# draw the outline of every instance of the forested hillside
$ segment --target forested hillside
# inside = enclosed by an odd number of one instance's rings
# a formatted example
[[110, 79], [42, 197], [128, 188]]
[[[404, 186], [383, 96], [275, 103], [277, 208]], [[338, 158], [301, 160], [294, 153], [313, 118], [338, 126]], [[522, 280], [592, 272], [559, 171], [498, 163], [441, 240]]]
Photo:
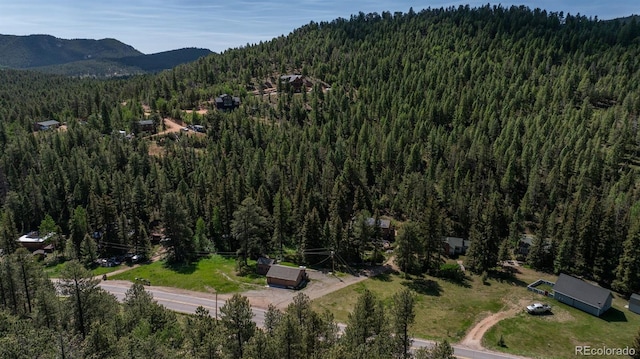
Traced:
[[146, 55], [140, 52], [132, 47], [114, 39], [91, 40], [87, 39], [61, 39], [46, 35], [15, 36], [11, 35], [0, 35], [0, 68], [27, 69], [46, 73], [82, 77], [118, 77], [157, 72], [175, 67], [181, 64], [190, 62], [212, 53], [209, 49], [186, 48]]
[[70, 40], [57, 38], [49, 35], [32, 35], [26, 36], [0, 35], [0, 67], [21, 68], [29, 68], [60, 64], [94, 58], [115, 58], [142, 55], [139, 51], [130, 46], [113, 39], [92, 40], [88, 39], [76, 39]]
[[[282, 247], [298, 249], [301, 263], [313, 261], [304, 249], [332, 248], [353, 263], [370, 259], [374, 234], [363, 223], [368, 216], [387, 216], [416, 229], [400, 233], [401, 262], [408, 271], [431, 271], [437, 266], [441, 235], [469, 237], [473, 242], [467, 264], [478, 273], [496, 266], [500, 245], [513, 253], [522, 232], [536, 235], [528, 260], [536, 268], [583, 275], [627, 293], [639, 290], [640, 196], [637, 178], [640, 152], [639, 113], [640, 28], [635, 21], [605, 21], [523, 8], [484, 7], [475, 10], [465, 7], [402, 13], [362, 14], [326, 23], [311, 23], [273, 41], [212, 55], [162, 74], [115, 81], [80, 81], [13, 71], [0, 71], [0, 174], [4, 249], [11, 248], [12, 235], [36, 229], [49, 214], [82, 257], [83, 234], [104, 231], [104, 242], [131, 245], [159, 227], [172, 235], [174, 257], [187, 260], [209, 248], [251, 257], [261, 253], [277, 254]], [[113, 132], [121, 129], [136, 133], [136, 122], [145, 115], [157, 122], [166, 117], [206, 126], [207, 135], [124, 140]], [[263, 84], [288, 73], [300, 73], [314, 80], [314, 88], [300, 94], [282, 87], [277, 95], [263, 95]], [[224, 93], [240, 96], [243, 104], [235, 112], [214, 111], [211, 99]], [[34, 122], [51, 118], [68, 124], [66, 131], [32, 133]], [[259, 230], [235, 226], [242, 218], [254, 218]], [[206, 116], [182, 111], [209, 107]], [[202, 236], [212, 240], [212, 246], [202, 246]], [[199, 218], [206, 228], [195, 229]]]

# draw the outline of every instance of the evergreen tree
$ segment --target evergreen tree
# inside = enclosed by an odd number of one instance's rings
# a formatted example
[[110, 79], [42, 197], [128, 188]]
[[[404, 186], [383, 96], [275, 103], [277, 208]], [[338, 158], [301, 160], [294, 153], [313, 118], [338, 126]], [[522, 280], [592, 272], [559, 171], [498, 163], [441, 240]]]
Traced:
[[354, 355], [360, 356], [363, 355], [370, 357], [382, 356], [391, 354], [388, 328], [387, 327], [387, 319], [382, 304], [371, 291], [365, 290], [359, 297], [352, 312], [348, 315], [347, 325], [342, 340], [347, 349]]
[[495, 201], [491, 200], [483, 210], [481, 214], [472, 224], [469, 235], [469, 238], [471, 242], [470, 247], [467, 253], [467, 265], [472, 272], [477, 273], [481, 273], [486, 272], [495, 267], [498, 261], [499, 243], [501, 243], [499, 232], [496, 227], [499, 223], [497, 209]]
[[73, 321], [75, 331], [81, 335], [84, 340], [90, 329], [90, 316], [92, 294], [99, 288], [97, 286], [99, 281], [93, 278], [92, 274], [88, 270], [84, 269], [80, 263], [76, 261], [71, 261], [66, 263], [61, 273], [61, 277], [59, 283], [60, 292], [64, 295], [68, 296], [70, 304], [73, 309]]
[[281, 256], [282, 258], [284, 245], [286, 244], [288, 235], [290, 235], [290, 230], [291, 222], [290, 224], [291, 212], [291, 203], [281, 189], [275, 194], [273, 208], [274, 230], [272, 240], [274, 247], [278, 249], [280, 258]]
[[246, 266], [248, 257], [266, 253], [267, 247], [268, 229], [269, 225], [263, 209], [258, 206], [252, 198], [249, 197], [244, 199], [239, 207], [233, 214], [233, 220], [231, 224], [231, 228], [232, 234], [239, 244], [238, 253], [244, 266]]
[[403, 272], [408, 273], [412, 272], [415, 268], [417, 263], [417, 257], [420, 253], [419, 233], [419, 229], [417, 224], [410, 222], [406, 222], [401, 229], [396, 242], [396, 263]]
[[409, 327], [415, 322], [415, 300], [409, 288], [402, 291], [397, 293], [393, 297], [393, 301], [394, 305], [391, 308], [391, 318], [393, 330], [394, 352], [395, 357], [405, 359], [411, 357], [410, 349], [412, 344], [412, 340], [409, 334]]
[[622, 293], [629, 294], [640, 291], [640, 226], [636, 225], [634, 229], [630, 232], [624, 244], [623, 254], [620, 258], [618, 266], [616, 270], [616, 279], [613, 283], [613, 288]]
[[183, 202], [177, 193], [166, 193], [162, 201], [162, 219], [164, 226], [166, 239], [163, 244], [167, 251], [168, 255], [168, 261], [173, 262], [182, 263], [187, 262], [195, 258], [195, 253], [196, 249], [193, 240], [193, 233], [189, 225], [188, 216]]
[[0, 247], [4, 252], [9, 254], [14, 252], [18, 246], [18, 242], [17, 240], [19, 236], [14, 219], [13, 211], [7, 209], [2, 212], [1, 216], [0, 227]]
[[256, 330], [256, 324], [252, 321], [253, 315], [250, 304], [247, 298], [235, 293], [220, 309], [221, 315], [221, 323], [230, 340], [227, 344], [226, 349], [229, 350], [229, 354], [234, 358], [242, 358], [243, 354], [243, 347], [245, 343], [252, 338]]

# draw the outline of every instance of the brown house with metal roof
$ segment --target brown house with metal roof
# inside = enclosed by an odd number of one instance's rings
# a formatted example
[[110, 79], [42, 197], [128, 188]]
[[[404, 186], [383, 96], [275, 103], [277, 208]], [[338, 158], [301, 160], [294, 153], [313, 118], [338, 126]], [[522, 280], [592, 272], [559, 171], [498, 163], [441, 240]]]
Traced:
[[291, 289], [298, 289], [305, 283], [308, 278], [304, 267], [289, 267], [275, 264], [277, 265], [271, 265], [269, 270], [266, 275], [267, 279], [267, 283], [269, 286], [280, 287]]

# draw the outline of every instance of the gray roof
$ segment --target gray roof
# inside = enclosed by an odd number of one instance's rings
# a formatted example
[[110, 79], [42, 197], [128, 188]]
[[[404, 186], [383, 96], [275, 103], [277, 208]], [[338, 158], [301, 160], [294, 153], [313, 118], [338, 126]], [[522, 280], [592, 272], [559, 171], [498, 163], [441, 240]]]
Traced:
[[279, 79], [286, 80], [289, 82], [293, 82], [298, 79], [300, 78], [301, 79], [304, 77], [301, 75], [289, 74], [291, 75], [282, 75]]
[[257, 264], [262, 264], [271, 265], [275, 263], [275, 260], [271, 258], [261, 257], [257, 259]]
[[51, 126], [58, 125], [59, 123], [58, 121], [54, 120], [48, 120], [46, 121], [38, 122], [38, 125], [43, 126]]
[[450, 245], [448, 246], [455, 247], [463, 247], [464, 245], [464, 240], [463, 238], [455, 237], [446, 237], [445, 240], [446, 243]]
[[640, 295], [633, 293], [630, 298], [629, 303], [632, 304], [640, 305]]
[[[389, 229], [391, 224], [390, 220], [386, 219], [379, 219], [377, 220], [379, 227], [380, 228], [385, 229]], [[370, 226], [374, 226], [375, 220], [376, 219], [369, 217], [371, 218], [367, 218], [366, 223]]]
[[300, 268], [284, 266], [280, 265], [272, 265], [266, 275], [268, 277], [281, 279], [291, 281], [295, 281], [298, 279], [300, 272], [305, 269]]
[[137, 123], [142, 126], [149, 125], [153, 125], [154, 123], [154, 121], [152, 120], [142, 120]]
[[568, 296], [576, 300], [580, 301], [597, 308], [603, 308], [608, 298], [612, 293], [608, 290], [603, 288], [589, 283], [577, 278], [561, 273], [554, 286], [554, 291], [563, 295]]

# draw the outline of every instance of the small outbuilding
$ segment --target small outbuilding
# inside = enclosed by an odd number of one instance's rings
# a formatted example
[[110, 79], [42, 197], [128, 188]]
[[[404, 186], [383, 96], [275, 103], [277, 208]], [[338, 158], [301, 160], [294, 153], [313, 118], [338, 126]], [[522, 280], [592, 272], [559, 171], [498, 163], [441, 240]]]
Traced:
[[306, 272], [306, 268], [302, 267], [291, 267], [274, 264], [276, 265], [271, 265], [266, 275], [267, 283], [269, 286], [293, 289], [299, 289], [305, 284], [308, 278]]
[[637, 314], [640, 314], [640, 295], [635, 293], [631, 295], [629, 302], [628, 309], [633, 312]]
[[611, 291], [589, 283], [577, 278], [561, 273], [553, 288], [554, 292], [554, 298], [559, 301], [566, 304], [591, 314], [598, 317], [611, 308], [613, 296]]
[[256, 270], [257, 274], [262, 275], [266, 275], [268, 272], [271, 266], [275, 264], [275, 260], [271, 258], [264, 257], [260, 257], [257, 261], [256, 266]]

